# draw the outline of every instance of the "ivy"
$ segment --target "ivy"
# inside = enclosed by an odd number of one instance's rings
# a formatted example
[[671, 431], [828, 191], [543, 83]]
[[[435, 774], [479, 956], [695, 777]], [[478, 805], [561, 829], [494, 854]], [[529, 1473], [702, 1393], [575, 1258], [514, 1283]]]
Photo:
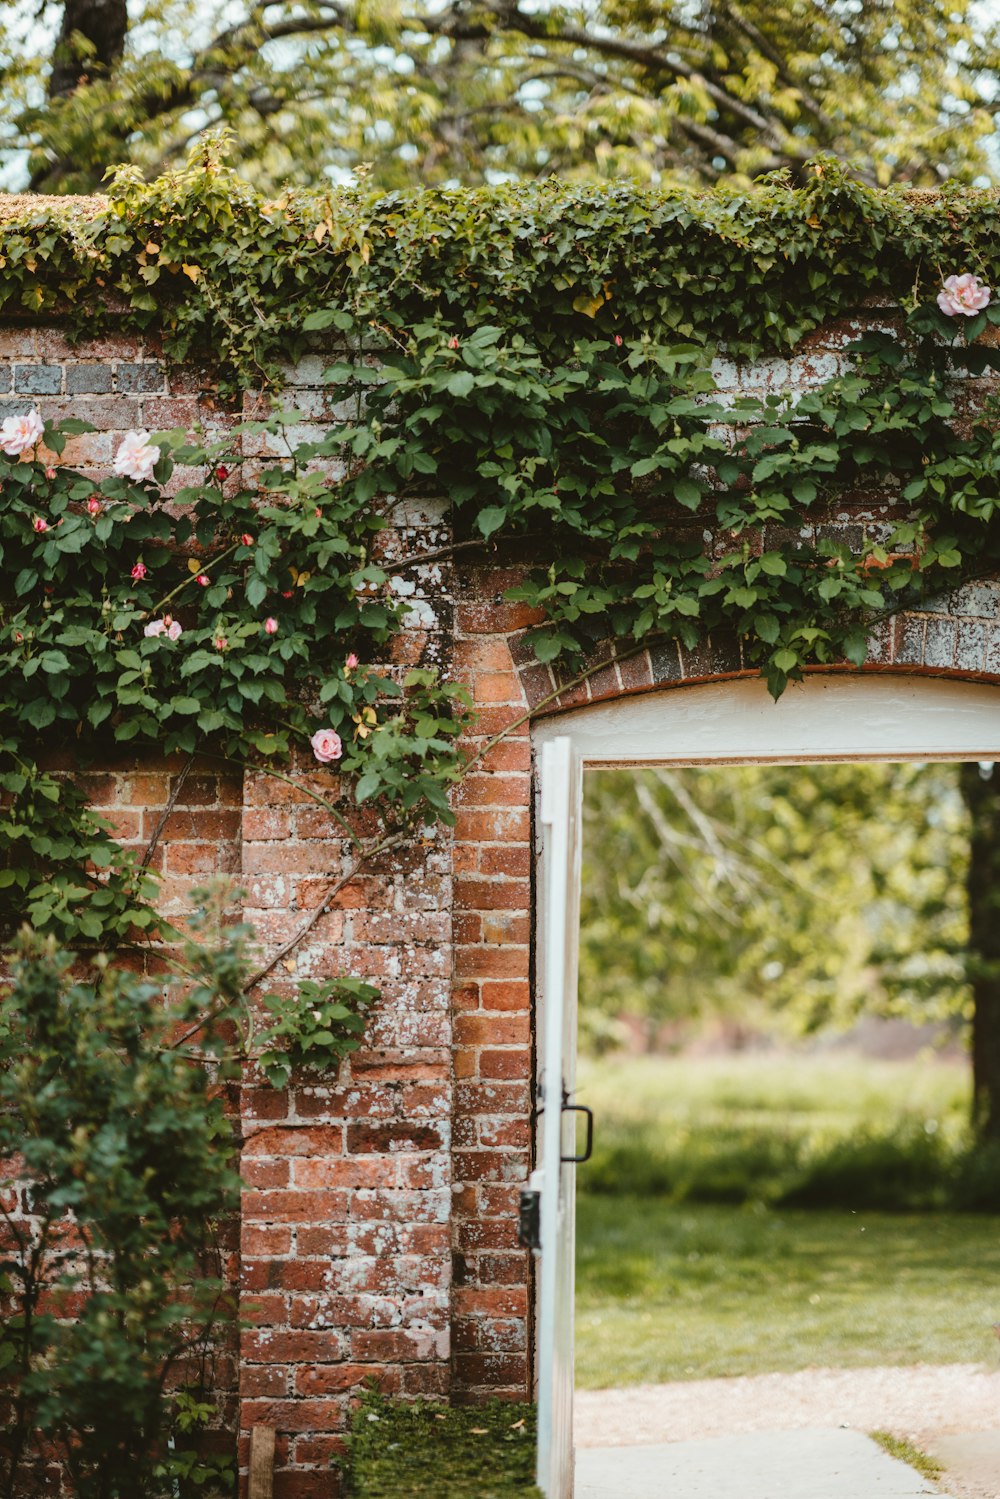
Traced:
[[941, 278], [957, 268], [975, 270], [989, 285], [1000, 282], [997, 198], [989, 189], [945, 188], [940, 195], [867, 188], [832, 160], [818, 160], [805, 187], [791, 188], [780, 173], [745, 191], [644, 190], [628, 184], [595, 186], [553, 180], [480, 189], [378, 194], [354, 187], [327, 194], [290, 191], [268, 201], [223, 166], [225, 139], [198, 144], [185, 167], [146, 185], [135, 168], [119, 168], [111, 177], [108, 198], [30, 210], [0, 226], [0, 311], [68, 317], [81, 336], [114, 322], [162, 334], [169, 357], [209, 359], [226, 391], [280, 379], [281, 363], [303, 351], [318, 333], [374, 345], [433, 316], [467, 334], [487, 324], [529, 336], [553, 352], [596, 329], [599, 336], [655, 334], [657, 341], [726, 348], [731, 357], [794, 348], [806, 334], [874, 299], [882, 306], [915, 306], [936, 294]]
[[[445, 497], [456, 540], [428, 557], [479, 547], [529, 559], [511, 596], [541, 611], [533, 651], [565, 675], [604, 653], [666, 639], [693, 648], [710, 634], [736, 635], [777, 696], [811, 664], [862, 663], [872, 622], [995, 563], [996, 439], [991, 410], [970, 408], [968, 377], [993, 366], [997, 304], [956, 321], [934, 305], [943, 276], [962, 268], [1000, 280], [994, 197], [966, 189], [936, 197], [870, 190], [823, 161], [803, 189], [773, 178], [746, 194], [587, 188], [556, 182], [469, 192], [260, 196], [226, 170], [212, 143], [197, 147], [185, 169], [145, 185], [131, 169], [114, 174], [107, 199], [26, 217], [0, 227], [4, 309], [68, 313], [81, 337], [109, 321], [162, 333], [170, 358], [210, 358], [225, 391], [278, 381], [282, 361], [311, 346], [344, 350], [327, 371], [334, 422], [315, 442], [289, 441], [298, 413], [277, 414], [211, 441], [181, 430], [154, 434], [148, 464], [94, 481], [57, 460], [80, 421], [45, 427], [43, 449], [0, 463], [0, 719], [0, 795], [0, 918], [10, 930], [24, 916], [69, 944], [107, 947], [159, 934], [152, 876], [119, 848], [70, 784], [44, 770], [44, 755], [63, 747], [83, 766], [120, 744], [265, 767], [287, 779], [289, 755], [315, 753], [329, 769], [329, 795], [310, 790], [346, 834], [356, 869], [421, 826], [450, 820], [449, 793], [466, 768], [459, 741], [471, 718], [468, 694], [429, 669], [385, 670], [406, 615], [407, 574], [423, 557], [387, 562], [381, 538], [400, 500]], [[796, 347], [806, 332], [853, 312], [864, 295], [898, 307], [893, 328], [857, 338], [841, 371], [817, 388], [752, 398], [717, 389], [710, 358]], [[852, 550], [821, 522], [859, 493], [892, 502], [893, 517]], [[274, 1013], [300, 1060], [318, 1052], [310, 997]], [[285, 454], [243, 476], [244, 435]], [[355, 1035], [360, 1002], [337, 1020], [335, 1051]], [[166, 500], [176, 463], [197, 477]]]

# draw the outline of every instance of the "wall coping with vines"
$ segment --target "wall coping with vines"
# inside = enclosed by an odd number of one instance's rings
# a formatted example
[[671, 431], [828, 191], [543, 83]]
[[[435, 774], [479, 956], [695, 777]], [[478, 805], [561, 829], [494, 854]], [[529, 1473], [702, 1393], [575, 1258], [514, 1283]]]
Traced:
[[[201, 432], [129, 433], [100, 481], [60, 461], [76, 422], [46, 423], [28, 411], [0, 427], [0, 793], [0, 918], [9, 929], [25, 918], [72, 946], [111, 947], [159, 932], [150, 875], [128, 858], [67, 782], [44, 771], [42, 749], [68, 745], [81, 763], [99, 761], [113, 737], [146, 752], [180, 751], [287, 775], [295, 746], [331, 775], [327, 809], [355, 851], [350, 873], [429, 823], [450, 820], [449, 793], [471, 764], [462, 742], [471, 712], [463, 687], [430, 670], [397, 675], [383, 669], [405, 615], [394, 577], [459, 552], [538, 557], [509, 595], [540, 611], [530, 646], [566, 678], [594, 669], [593, 659], [665, 638], [692, 648], [714, 631], [734, 633], [776, 697], [810, 665], [864, 661], [872, 621], [996, 566], [997, 439], [992, 390], [1000, 309], [1000, 210], [995, 194], [959, 188], [936, 195], [867, 189], [822, 160], [801, 189], [774, 178], [745, 193], [697, 193], [545, 183], [470, 191], [289, 193], [268, 202], [224, 167], [222, 146], [199, 146], [184, 170], [148, 184], [121, 168], [101, 200], [13, 200], [0, 230], [0, 317], [58, 322], [82, 341], [107, 327], [156, 336], [169, 360], [209, 363], [224, 394], [272, 387], [276, 414], [210, 440]], [[716, 389], [710, 362], [717, 349], [744, 361], [798, 348], [815, 330], [851, 316], [859, 332], [838, 372], [805, 388], [742, 396]], [[241, 468], [240, 430], [287, 436], [278, 387], [288, 362], [314, 347], [328, 351], [332, 419], [326, 432], [252, 472]], [[443, 548], [386, 564], [377, 543], [400, 499], [444, 498], [454, 539]], [[281, 1040], [300, 1061], [317, 1055], [319, 1002], [361, 1008], [372, 996], [345, 981], [280, 1013]], [[803, 522], [862, 496], [881, 498], [886, 521], [858, 552], [832, 534], [804, 541]], [[177, 462], [200, 476], [166, 503], [164, 489]], [[373, 810], [377, 832], [362, 838], [353, 808]], [[276, 1081], [288, 1070], [268, 1052]]]

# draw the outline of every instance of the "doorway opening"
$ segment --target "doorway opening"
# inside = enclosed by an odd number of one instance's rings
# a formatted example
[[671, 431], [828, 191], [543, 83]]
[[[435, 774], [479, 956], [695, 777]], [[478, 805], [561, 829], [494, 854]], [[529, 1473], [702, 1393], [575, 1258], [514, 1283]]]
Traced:
[[791, 1492], [781, 1474], [799, 1461], [855, 1464], [850, 1477], [812, 1478], [814, 1499], [897, 1481], [908, 1493], [914, 1465], [929, 1480], [963, 1431], [977, 1452], [991, 1439], [1000, 1459], [996, 1393], [996, 1286], [1000, 1280], [1000, 1150], [989, 1142], [988, 1092], [1000, 1096], [1000, 1078], [981, 1077], [983, 1105], [973, 1121], [969, 1033], [977, 1025], [970, 920], [989, 893], [973, 880], [972, 821], [986, 822], [1000, 789], [991, 763], [854, 763], [592, 771], [585, 776], [580, 928], [578, 1100], [595, 1112], [595, 1153], [577, 1172], [576, 1406], [578, 1499], [613, 1499], [631, 1468], [629, 1495], [712, 1499], [735, 1467], [741, 1499]]

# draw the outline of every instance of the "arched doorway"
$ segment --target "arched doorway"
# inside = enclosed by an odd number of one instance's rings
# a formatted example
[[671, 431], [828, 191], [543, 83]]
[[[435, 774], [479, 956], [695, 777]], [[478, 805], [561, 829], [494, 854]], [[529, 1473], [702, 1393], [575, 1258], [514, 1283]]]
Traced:
[[538, 1482], [548, 1499], [570, 1499], [573, 1487], [573, 1293], [575, 1230], [575, 1175], [567, 1106], [572, 1106], [576, 1056], [576, 949], [578, 933], [579, 863], [583, 773], [588, 766], [795, 764], [905, 759], [911, 761], [1000, 759], [1000, 690], [996, 685], [917, 676], [818, 674], [791, 688], [776, 705], [761, 681], [747, 679], [607, 701], [542, 721], [533, 730], [538, 788], [538, 866], [536, 924], [539, 946], [537, 1009], [539, 1134], [533, 1187], [540, 1193], [540, 1249], [536, 1358], [539, 1423]]

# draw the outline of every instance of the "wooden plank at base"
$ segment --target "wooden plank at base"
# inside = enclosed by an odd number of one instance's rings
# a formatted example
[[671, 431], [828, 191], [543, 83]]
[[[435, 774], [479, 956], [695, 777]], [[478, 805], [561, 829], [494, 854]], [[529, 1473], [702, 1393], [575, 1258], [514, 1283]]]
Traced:
[[273, 1485], [276, 1432], [274, 1428], [263, 1426], [256, 1426], [251, 1429], [250, 1442], [248, 1499], [273, 1499]]

